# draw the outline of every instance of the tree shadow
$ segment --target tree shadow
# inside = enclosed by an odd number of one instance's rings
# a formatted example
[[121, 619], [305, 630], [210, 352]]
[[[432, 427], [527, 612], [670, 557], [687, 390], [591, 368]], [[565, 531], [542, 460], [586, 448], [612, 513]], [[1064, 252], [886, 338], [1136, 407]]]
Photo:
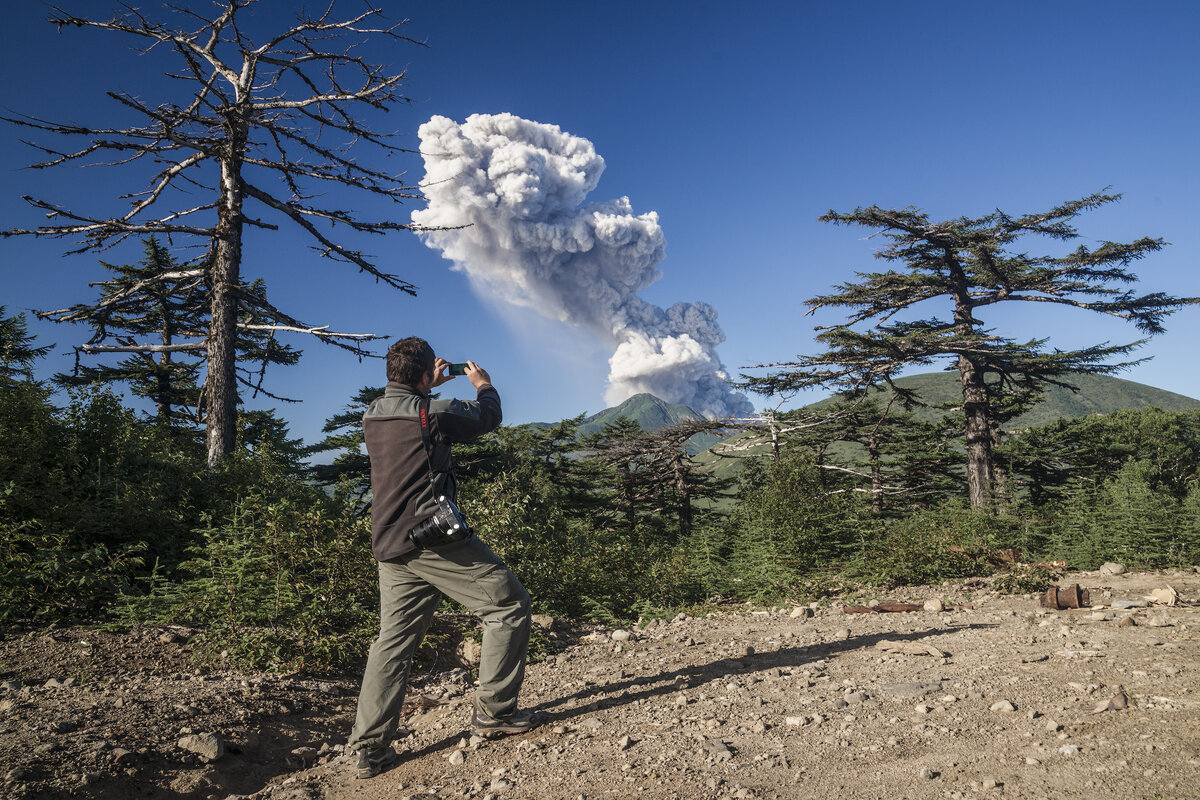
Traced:
[[[873, 647], [880, 641], [914, 641], [966, 630], [998, 627], [988, 623], [972, 623], [943, 628], [936, 627], [909, 633], [892, 632], [853, 636], [845, 640], [819, 643], [721, 659], [703, 664], [691, 665], [656, 674], [624, 678], [604, 684], [586, 686], [578, 691], [545, 701], [527, 709], [538, 714], [543, 726], [561, 722], [576, 717], [672, 693], [685, 688], [694, 688], [726, 678], [770, 669], [795, 668], [843, 653]], [[410, 753], [410, 757], [418, 757], [446, 749], [463, 737], [459, 734], [453, 734]], [[594, 698], [593, 703], [564, 707], [572, 702]]]

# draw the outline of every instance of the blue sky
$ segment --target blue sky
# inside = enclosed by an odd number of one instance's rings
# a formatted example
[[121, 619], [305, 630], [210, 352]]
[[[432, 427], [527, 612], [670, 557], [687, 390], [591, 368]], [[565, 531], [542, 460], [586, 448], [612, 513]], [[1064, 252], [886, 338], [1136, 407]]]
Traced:
[[[658, 306], [701, 299], [717, 307], [727, 339], [718, 352], [730, 370], [814, 351], [812, 325], [834, 317], [805, 318], [803, 301], [878, 265], [865, 230], [817, 223], [822, 212], [868, 205], [917, 206], [937, 218], [1039, 210], [1111, 186], [1124, 200], [1078, 219], [1084, 243], [1160, 236], [1172, 246], [1135, 266], [1142, 290], [1199, 295], [1200, 217], [1200, 52], [1195, 45], [1200, 6], [1186, 2], [967, 3], [447, 2], [387, 3], [429, 47], [406, 45], [377, 50], [376, 58], [407, 69], [410, 105], [393, 110], [384, 122], [415, 147], [417, 127], [436, 113], [462, 122], [469, 114], [511, 112], [591, 140], [608, 166], [590, 201], [628, 196], [636, 212], [657, 211], [668, 242], [660, 280], [641, 295]], [[610, 348], [592, 336], [474, 295], [465, 276], [407, 232], [364, 243], [384, 267], [421, 287], [416, 300], [312, 255], [298, 234], [251, 232], [244, 274], [267, 279], [273, 301], [298, 317], [338, 329], [426, 337], [451, 360], [474, 359], [489, 369], [505, 401], [507, 423], [554, 419], [602, 409]], [[37, 3], [11, 8], [0, 51], [4, 110], [88, 124], [119, 122], [122, 112], [103, 92], [117, 87], [155, 102], [168, 96], [160, 73], [175, 62], [136, 54], [120, 36], [72, 29], [58, 34]], [[19, 199], [24, 193], [96, 210], [117, 208], [116, 194], [141, 187], [115, 170], [23, 170], [36, 154], [18, 141], [28, 133], [0, 126], [0, 218], [4, 227], [36, 225], [42, 217]], [[91, 298], [86, 282], [103, 277], [95, 255], [62, 257], [66, 241], [20, 238], [0, 241], [0, 301], [12, 311], [61, 307]], [[277, 408], [306, 439], [361, 386], [382, 383], [382, 364], [298, 339], [306, 354], [298, 367], [276, 369], [268, 387], [305, 402]], [[999, 333], [1021, 339], [1045, 336], [1060, 349], [1137, 339], [1133, 326], [1082, 312], [1027, 304], [984, 317]], [[1200, 306], [1170, 317], [1167, 332], [1139, 352], [1153, 359], [1121, 376], [1200, 398], [1195, 342], [1200, 341]], [[83, 331], [34, 321], [41, 342], [58, 344], [43, 372], [68, 369]], [[255, 13], [265, 26], [293, 4], [268, 0]], [[63, 3], [68, 10], [103, 16], [108, 3]], [[137, 246], [101, 256], [118, 264], [138, 259]], [[420, 180], [419, 157], [398, 165]], [[1030, 253], [1054, 246], [1027, 240]]]

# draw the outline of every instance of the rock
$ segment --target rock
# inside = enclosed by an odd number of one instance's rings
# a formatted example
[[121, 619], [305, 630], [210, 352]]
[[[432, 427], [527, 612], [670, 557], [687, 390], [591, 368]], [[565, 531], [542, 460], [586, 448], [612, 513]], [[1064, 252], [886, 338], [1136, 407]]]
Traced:
[[834, 633], [834, 638], [840, 640], [847, 640], [851, 635], [851, 631], [847, 628], [843, 628]]
[[49, 678], [43, 685], [43, 689], [55, 689], [63, 687], [63, 683], [55, 678]]
[[1147, 617], [1143, 622], [1146, 626], [1158, 628], [1163, 627], [1168, 627], [1172, 625], [1171, 621], [1166, 614], [1155, 614]]
[[940, 774], [926, 766], [921, 768], [919, 775], [921, 778], [930, 780], [936, 778]]
[[332, 695], [339, 695], [341, 690], [334, 684], [326, 682], [317, 683], [317, 691], [323, 694]]
[[224, 754], [224, 742], [218, 734], [212, 733], [201, 733], [184, 736], [178, 740], [177, 747], [197, 754], [209, 761], [219, 760]]
[[733, 759], [733, 753], [727, 744], [721, 740], [711, 740], [706, 743], [705, 748], [707, 755], [717, 761], [726, 761]]
[[914, 711], [918, 714], [924, 715], [928, 714], [932, 711], [932, 707], [922, 704], [921, 704], [914, 707]]
[[791, 612], [789, 616], [793, 619], [804, 618], [810, 618], [814, 615], [812, 609], [806, 606], [796, 606]]
[[1167, 586], [1153, 590], [1146, 598], [1150, 602], [1161, 605], [1175, 606], [1178, 601], [1178, 593], [1173, 587]]
[[1022, 658], [1022, 663], [1036, 663], [1048, 660], [1049, 656], [1045, 654], [1036, 654]]
[[945, 609], [943, 602], [939, 599], [926, 600], [923, 606], [923, 609], [928, 612], [941, 612]]
[[623, 751], [629, 749], [634, 743], [630, 736], [626, 735], [618, 740], [617, 744], [619, 749]]
[[455, 658], [461, 666], [468, 669], [472, 668], [479, 663], [481, 655], [481, 646], [479, 641], [469, 637], [462, 640], [455, 649]]
[[1138, 624], [1136, 620], [1133, 616], [1127, 616], [1119, 620], [1118, 627], [1136, 627]]
[[991, 705], [990, 710], [994, 712], [1014, 712], [1016, 709], [1015, 705], [1010, 701], [1006, 700], [1001, 700]]
[[1003, 785], [1001, 781], [993, 778], [986, 778], [981, 781], [982, 790], [989, 791]]
[[858, 704], [863, 702], [867, 699], [867, 695], [863, 692], [859, 691], [853, 691], [851, 692], [847, 692], [844, 696], [845, 701], [850, 704]]
[[1075, 745], [1064, 745], [1059, 748], [1059, 752], [1063, 755], [1067, 756], [1071, 756], [1079, 753], [1079, 747]]
[[0, 688], [1, 688], [7, 691], [19, 691], [22, 687], [21, 682], [16, 680], [7, 680], [0, 684]]
[[610, 636], [613, 641], [620, 642], [628, 642], [631, 638], [631, 634], [628, 630], [619, 629], [612, 632]]
[[806, 725], [808, 721], [808, 717], [801, 715], [785, 716], [785, 724], [790, 727], [798, 727]]
[[492, 780], [489, 785], [488, 790], [492, 792], [503, 792], [512, 788], [514, 784], [510, 781], [502, 777], [497, 777]]
[[314, 748], [306, 746], [293, 748], [287, 761], [302, 768], [306, 768], [312, 766], [318, 758], [318, 751]]
[[448, 759], [449, 764], [456, 766], [461, 766], [465, 761], [465, 755], [463, 749], [455, 749], [451, 754]]
[[1028, 766], [1040, 766], [1042, 762], [1036, 758], [1030, 757], [1025, 757], [1025, 764]]
[[1125, 566], [1119, 563], [1113, 562], [1107, 562], [1099, 568], [1100, 573], [1104, 575], [1120, 575], [1124, 574], [1128, 571]]
[[1127, 598], [1114, 598], [1110, 604], [1113, 608], [1119, 609], [1140, 608], [1147, 607], [1150, 603], [1146, 600]]
[[544, 630], [552, 630], [556, 624], [556, 619], [550, 615], [540, 614], [533, 614], [531, 617], [531, 623]]
[[127, 763], [133, 759], [134, 754], [132, 751], [118, 747], [112, 749], [109, 756], [114, 763], [119, 764]]
[[165, 644], [175, 644], [183, 641], [183, 637], [171, 631], [167, 631], [158, 636], [158, 641]]

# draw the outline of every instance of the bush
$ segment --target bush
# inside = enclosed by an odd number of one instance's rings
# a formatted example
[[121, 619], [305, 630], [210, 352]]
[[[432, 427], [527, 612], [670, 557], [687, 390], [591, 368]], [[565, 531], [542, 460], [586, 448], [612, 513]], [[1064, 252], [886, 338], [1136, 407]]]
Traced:
[[951, 502], [934, 509], [918, 511], [903, 519], [880, 526], [874, 534], [865, 538], [855, 570], [857, 576], [870, 583], [888, 586], [938, 583], [944, 580], [990, 574], [994, 569], [989, 557], [993, 550], [1011, 542], [1018, 521], [1009, 517], [997, 516], [985, 510], [973, 509], [960, 502]]
[[224, 651], [236, 662], [254, 668], [317, 671], [341, 668], [360, 658], [377, 630], [377, 579], [370, 553], [369, 522], [335, 517], [317, 504], [299, 505], [292, 501], [251, 496], [238, 502], [225, 520], [214, 521], [199, 532], [202, 538], [189, 560], [180, 565], [181, 580], [149, 579], [149, 591], [142, 595], [124, 594], [119, 615], [127, 622], [170, 622], [205, 626], [203, 640], [210, 655]]

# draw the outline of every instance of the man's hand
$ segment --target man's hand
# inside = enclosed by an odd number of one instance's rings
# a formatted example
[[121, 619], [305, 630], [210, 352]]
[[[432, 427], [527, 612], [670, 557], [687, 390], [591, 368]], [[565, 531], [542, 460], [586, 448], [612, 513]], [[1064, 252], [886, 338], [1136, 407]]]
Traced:
[[465, 374], [477, 390], [485, 385], [490, 385], [491, 381], [489, 373], [472, 361], [466, 361], [467, 365]]
[[434, 377], [430, 387], [436, 387], [456, 377], [447, 373], [450, 363], [442, 358], [436, 356], [434, 368]]

